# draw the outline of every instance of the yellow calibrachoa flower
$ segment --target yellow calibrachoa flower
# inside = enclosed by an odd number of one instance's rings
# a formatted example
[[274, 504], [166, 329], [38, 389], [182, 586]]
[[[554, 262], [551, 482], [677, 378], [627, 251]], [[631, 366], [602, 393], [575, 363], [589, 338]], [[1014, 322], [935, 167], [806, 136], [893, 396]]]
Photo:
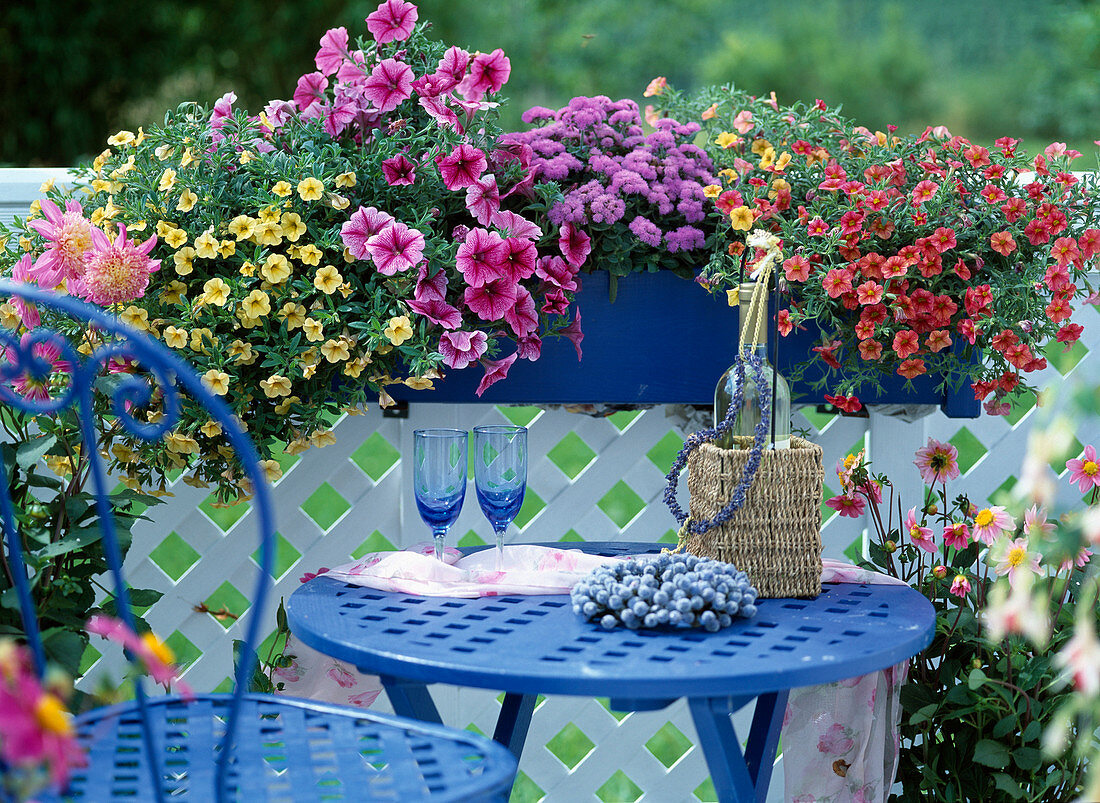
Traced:
[[716, 139], [714, 143], [725, 149], [732, 147], [739, 144], [743, 141], [741, 137], [732, 132], [721, 132]]
[[293, 212], [286, 212], [281, 217], [280, 222], [282, 236], [287, 240], [291, 242], [296, 242], [307, 229], [298, 214]]
[[159, 220], [156, 225], [156, 232], [157, 236], [163, 238], [170, 232], [178, 229], [179, 228], [176, 223], [164, 220]]
[[230, 357], [234, 359], [239, 365], [251, 365], [257, 357], [253, 350], [252, 344], [238, 339], [231, 342], [228, 353]]
[[186, 329], [178, 328], [173, 325], [168, 325], [163, 332], [163, 337], [164, 341], [169, 347], [179, 349], [186, 347], [188, 340], [188, 333]]
[[336, 175], [334, 183], [336, 187], [352, 187], [356, 185], [357, 180], [355, 172], [350, 171]]
[[721, 187], [718, 185], [711, 184], [703, 187], [704, 196], [707, 198], [716, 198], [721, 192]]
[[314, 177], [308, 177], [298, 183], [297, 188], [300, 197], [305, 201], [310, 201], [321, 200], [324, 189], [323, 183]]
[[229, 233], [235, 236], [237, 241], [245, 240], [252, 236], [257, 221], [247, 215], [241, 214], [236, 217], [229, 223], [228, 228]]
[[178, 275], [184, 276], [190, 274], [193, 269], [192, 261], [196, 254], [196, 250], [188, 245], [178, 250], [173, 256], [175, 270]]
[[748, 206], [740, 206], [731, 210], [730, 215], [732, 228], [735, 230], [747, 231], [751, 229], [754, 221], [753, 211]]
[[39, 192], [43, 194], [47, 193], [52, 190], [55, 184], [56, 179], [52, 178], [48, 179], [40, 185]]
[[320, 341], [324, 339], [322, 323], [312, 318], [306, 318], [302, 325], [303, 332], [305, 333], [307, 341], [314, 342]]
[[408, 377], [405, 381], [406, 386], [415, 390], [433, 389], [433, 384], [432, 380], [425, 377]]
[[300, 403], [301, 399], [296, 395], [293, 395], [286, 397], [273, 408], [277, 415], [286, 415], [293, 404]]
[[287, 377], [273, 373], [268, 379], [260, 381], [259, 385], [268, 398], [274, 398], [282, 396], [289, 396], [291, 392], [291, 382]]
[[350, 283], [344, 282], [338, 289], [341, 294], [345, 298], [349, 297], [352, 291], [351, 288]]
[[[110, 178], [115, 179], [119, 179], [135, 167], [135, 157], [131, 154], [125, 162], [113, 170], [109, 175]], [[172, 176], [172, 181], [174, 184], [174, 173]], [[162, 176], [162, 181], [164, 180], [164, 176]]]
[[306, 319], [306, 310], [303, 305], [293, 302], [287, 302], [280, 310], [279, 315], [286, 323], [288, 331], [291, 331], [302, 326]]
[[728, 306], [733, 307], [739, 307], [739, 292], [738, 288], [726, 289], [727, 301]]
[[255, 275], [256, 267], [252, 262], [246, 261], [239, 269], [240, 274], [247, 277], [251, 277]]
[[185, 284], [177, 280], [173, 280], [165, 287], [160, 296], [161, 301], [166, 304], [175, 304], [182, 303], [186, 297], [187, 288]]
[[32, 218], [37, 217], [41, 215], [41, 199], [34, 199], [31, 204], [29, 211], [28, 218]]
[[261, 274], [272, 284], [280, 284], [285, 281], [292, 273], [292, 269], [290, 264], [286, 257], [281, 254], [272, 254], [268, 256], [260, 270]]
[[753, 154], [760, 156], [764, 156], [768, 149], [773, 149], [771, 143], [766, 139], [762, 138], [758, 138], [753, 141], [750, 149]]
[[331, 431], [325, 430], [315, 430], [309, 437], [310, 441], [314, 447], [318, 448], [335, 444], [336, 440], [335, 436]]
[[338, 341], [329, 339], [321, 347], [321, 352], [328, 362], [333, 363], [347, 360], [350, 356], [347, 344], [342, 341]]
[[774, 166], [773, 170], [776, 172], [782, 172], [789, 164], [792, 158], [791, 154], [785, 150], [779, 157]]
[[350, 199], [345, 196], [334, 194], [330, 194], [328, 197], [328, 201], [332, 208], [339, 210], [345, 210], [350, 204]]
[[225, 281], [220, 278], [215, 277], [204, 283], [204, 288], [203, 300], [207, 303], [219, 307], [224, 306], [227, 302], [231, 288]]
[[251, 237], [252, 241], [261, 246], [276, 246], [280, 244], [282, 240], [282, 230], [278, 221], [266, 221], [262, 220], [254, 226], [253, 232]]
[[312, 266], [318, 265], [324, 253], [313, 244], [308, 244], [298, 249], [298, 259], [304, 264]]
[[236, 244], [233, 240], [221, 240], [218, 250], [219, 255], [223, 258], [227, 258], [235, 254]]
[[218, 255], [218, 249], [219, 243], [209, 230], [198, 237], [194, 242], [197, 257], [208, 259], [215, 259]]
[[100, 153], [93, 161], [92, 166], [94, 171], [98, 174], [102, 169], [107, 160], [112, 156], [113, 152], [109, 147]]
[[275, 206], [268, 206], [258, 211], [257, 216], [259, 222], [266, 223], [278, 223], [281, 215], [280, 211]]
[[215, 395], [226, 395], [229, 390], [229, 384], [230, 378], [228, 374], [217, 369], [210, 369], [203, 374], [202, 379], [204, 385]]
[[219, 340], [213, 336], [213, 332], [208, 327], [194, 328], [190, 335], [191, 339], [189, 345], [191, 350], [205, 354], [209, 353], [208, 346], [210, 344], [217, 347]]
[[138, 220], [140, 221], [133, 222], [128, 225], [127, 228], [128, 233], [145, 231], [147, 227], [147, 222], [143, 220]]
[[244, 165], [256, 158], [252, 152], [248, 150], [244, 150], [240, 153], [239, 160], [240, 164]]
[[366, 367], [370, 362], [369, 358], [361, 356], [353, 360], [347, 361], [341, 370], [344, 374], [352, 378], [358, 378]]
[[186, 148], [183, 153], [180, 160], [180, 168], [185, 168], [195, 162], [195, 159], [190, 148]]
[[127, 145], [133, 143], [135, 139], [134, 133], [128, 130], [122, 130], [107, 139], [107, 145], [116, 146]]
[[141, 331], [148, 331], [148, 311], [142, 308], [130, 305], [118, 316], [123, 322]]
[[9, 302], [5, 302], [0, 307], [0, 324], [6, 328], [14, 330], [19, 328], [22, 323], [21, 317], [16, 311], [14, 307]]
[[276, 195], [280, 197], [286, 197], [293, 193], [293, 187], [289, 182], [281, 180], [271, 187], [271, 191]]
[[171, 168], [166, 168], [160, 176], [158, 186], [158, 191], [164, 192], [173, 188], [176, 182], [177, 175], [175, 170]]
[[261, 290], [253, 290], [249, 294], [241, 303], [241, 308], [248, 318], [259, 318], [268, 315], [271, 310], [269, 295]]
[[47, 466], [53, 473], [59, 477], [64, 478], [71, 476], [73, 471], [73, 465], [67, 455], [46, 455], [43, 459]]
[[163, 144], [154, 149], [154, 154], [158, 160], [164, 161], [171, 157], [173, 151], [173, 147], [167, 144]]
[[222, 434], [223, 429], [221, 424], [213, 420], [209, 420], [200, 427], [201, 432], [208, 437], [214, 438]]
[[274, 483], [282, 477], [283, 471], [280, 465], [276, 460], [269, 459], [259, 461], [260, 467], [264, 470], [265, 477], [269, 483]]
[[768, 194], [769, 198], [773, 199], [777, 197], [778, 193], [782, 191], [790, 191], [791, 185], [784, 178], [776, 178], [772, 183]]
[[193, 438], [178, 432], [173, 431], [164, 437], [164, 441], [169, 451], [179, 454], [197, 454], [199, 450], [197, 441]]
[[198, 196], [190, 190], [185, 189], [181, 194], [178, 202], [176, 208], [178, 211], [187, 212], [194, 208], [198, 200]]
[[333, 294], [338, 288], [343, 280], [343, 278], [336, 268], [326, 265], [318, 270], [315, 275], [313, 282], [314, 286], [327, 295]]
[[390, 341], [395, 346], [399, 346], [414, 335], [410, 320], [408, 316], [402, 315], [393, 317], [389, 320], [383, 333]]

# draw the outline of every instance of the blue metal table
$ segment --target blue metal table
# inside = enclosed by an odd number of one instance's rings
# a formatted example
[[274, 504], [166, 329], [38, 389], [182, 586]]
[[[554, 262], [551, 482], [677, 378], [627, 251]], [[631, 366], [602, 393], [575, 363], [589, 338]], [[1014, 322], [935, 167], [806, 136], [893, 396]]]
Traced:
[[[439, 682], [506, 692], [493, 738], [520, 756], [538, 693], [610, 698], [611, 708], [623, 711], [660, 710], [683, 696], [688, 704], [719, 800], [725, 801], [765, 801], [789, 689], [858, 676], [905, 660], [931, 643], [935, 624], [934, 608], [925, 597], [908, 586], [826, 584], [818, 599], [761, 599], [756, 616], [713, 634], [697, 629], [607, 631], [574, 615], [567, 595], [486, 597], [473, 599], [410, 596], [348, 585], [320, 575], [297, 589], [286, 604], [291, 630], [305, 645], [380, 677], [396, 713], [436, 723], [441, 721], [426, 684]], [[588, 553], [616, 555], [658, 551], [661, 545], [617, 542], [576, 544]], [[743, 753], [729, 715], [756, 699], [757, 704]]]

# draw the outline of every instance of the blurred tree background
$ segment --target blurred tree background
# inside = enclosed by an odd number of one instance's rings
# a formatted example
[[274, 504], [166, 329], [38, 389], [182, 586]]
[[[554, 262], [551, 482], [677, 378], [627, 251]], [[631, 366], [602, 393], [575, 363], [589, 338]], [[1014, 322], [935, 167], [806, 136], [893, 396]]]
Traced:
[[[1010, 133], [1035, 149], [1059, 139], [1091, 155], [1100, 132], [1100, 5], [1090, 0], [776, 0], [765, 4], [743, 0], [420, 0], [420, 17], [432, 21], [436, 37], [475, 51], [502, 47], [513, 65], [503, 117], [505, 127], [520, 128], [520, 113], [533, 104], [557, 107], [579, 94], [637, 98], [652, 77], [663, 74], [679, 89], [729, 81], [759, 95], [775, 90], [781, 102], [823, 98], [873, 130], [892, 123], [914, 133], [933, 123], [983, 142]], [[236, 90], [242, 107], [257, 111], [269, 98], [290, 98], [298, 75], [311, 70], [318, 41], [327, 28], [342, 25], [354, 35], [366, 33], [363, 18], [378, 4], [372, 0], [297, 0], [292, 4], [255, 0], [115, 0], [110, 4], [77, 0], [22, 0], [3, 4], [0, 16], [0, 166], [67, 165], [99, 152], [110, 133], [156, 122], [184, 99], [209, 104], [226, 91]]]

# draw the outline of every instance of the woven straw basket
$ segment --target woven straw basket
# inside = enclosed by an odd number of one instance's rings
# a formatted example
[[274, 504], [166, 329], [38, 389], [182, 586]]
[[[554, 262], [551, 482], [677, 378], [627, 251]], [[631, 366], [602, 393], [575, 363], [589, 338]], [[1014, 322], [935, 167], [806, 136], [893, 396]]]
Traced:
[[[691, 553], [731, 563], [746, 572], [761, 597], [813, 597], [820, 594], [822, 568], [820, 531], [824, 473], [821, 446], [793, 436], [790, 449], [766, 450], [742, 506], [728, 522], [700, 534], [689, 534], [682, 543]], [[688, 484], [691, 520], [713, 519], [727, 504], [742, 476], [750, 453], [748, 448], [726, 450], [705, 442], [688, 456]], [[751, 446], [751, 440], [744, 438], [743, 446]]]

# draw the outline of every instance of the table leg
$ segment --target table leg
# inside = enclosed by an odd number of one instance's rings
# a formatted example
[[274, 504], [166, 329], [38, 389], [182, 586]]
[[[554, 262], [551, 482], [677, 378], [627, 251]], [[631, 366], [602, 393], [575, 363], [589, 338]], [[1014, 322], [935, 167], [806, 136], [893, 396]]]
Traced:
[[494, 734], [493, 739], [508, 748], [519, 761], [529, 728], [537, 696], [533, 694], [506, 693], [504, 698]]
[[789, 692], [784, 690], [779, 692], [761, 695], [757, 700], [745, 753], [747, 767], [756, 789], [756, 803], [765, 803], [776, 755]]
[[381, 675], [380, 679], [392, 706], [396, 714], [426, 722], [442, 724], [441, 717], [427, 688], [426, 684], [386, 675]]
[[688, 705], [718, 798], [721, 803], [755, 803], [757, 796], [754, 781], [740, 747], [740, 743], [729, 716], [752, 698], [717, 697], [713, 698], [689, 698]]

